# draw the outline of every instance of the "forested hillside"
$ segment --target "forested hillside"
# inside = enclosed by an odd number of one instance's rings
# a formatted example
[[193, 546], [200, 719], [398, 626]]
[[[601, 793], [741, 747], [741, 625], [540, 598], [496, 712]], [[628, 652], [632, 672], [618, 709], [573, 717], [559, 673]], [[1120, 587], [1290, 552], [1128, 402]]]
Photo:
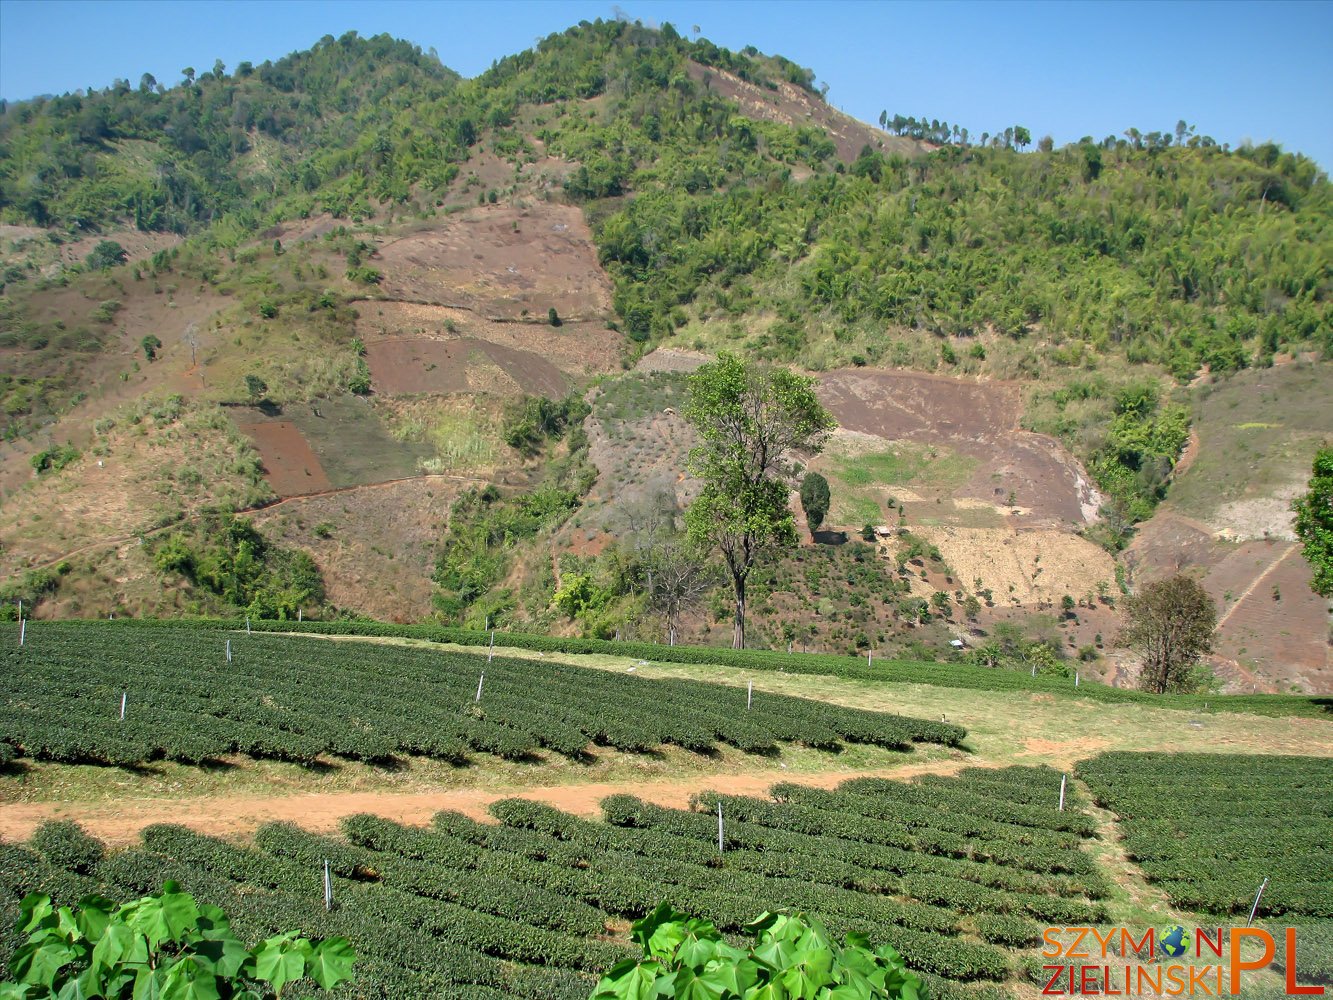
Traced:
[[[1333, 194], [1316, 163], [1270, 144], [1230, 149], [1184, 124], [1055, 146], [1018, 123], [988, 122], [991, 133], [885, 112], [876, 128], [832, 109], [808, 70], [780, 56], [730, 51], [673, 29], [617, 20], [576, 25], [466, 81], [410, 42], [348, 34], [270, 63], [185, 69], [171, 86], [151, 78], [0, 106], [0, 489], [31, 484], [0, 525], [8, 595], [64, 592], [67, 609], [227, 611], [233, 605], [135, 551], [137, 575], [91, 563], [60, 576], [63, 555], [147, 530], [206, 547], [211, 515], [276, 498], [331, 496], [317, 517], [271, 517], [276, 551], [307, 551], [324, 573], [328, 609], [627, 636], [651, 620], [631, 527], [662, 500], [668, 529], [690, 496], [680, 374], [721, 349], [818, 373], [847, 435], [816, 465], [834, 480], [828, 536], [866, 545], [811, 545], [764, 571], [775, 595], [765, 635], [860, 650], [908, 636], [919, 653], [927, 622], [960, 631], [1063, 605], [1058, 651], [1099, 659], [1116, 626], [1110, 586], [1129, 592], [1134, 569], [1183, 565], [1173, 531], [1204, 531], [1224, 606], [1238, 595], [1254, 638], [1236, 641], [1238, 663], [1270, 632], [1247, 584], [1286, 558], [1276, 549], [1233, 573], [1225, 545], [1289, 540], [1288, 506], [1310, 441], [1333, 430], [1321, 416], [1287, 420], [1266, 410], [1303, 411], [1282, 387], [1316, 385], [1333, 349]], [[1195, 468], [1189, 519], [1125, 554], [1137, 528], [1166, 502], [1199, 441], [1210, 447], [1252, 433], [1248, 464], [1209, 454]], [[414, 478], [431, 475], [390, 520], [362, 488]], [[1312, 605], [1300, 629], [1318, 635], [1328, 616]], [[1230, 420], [1231, 407], [1260, 406], [1262, 420]], [[1200, 495], [1253, 506], [1204, 511]], [[107, 513], [99, 490], [133, 497]], [[826, 567], [850, 589], [820, 591]], [[891, 543], [876, 542], [875, 525], [898, 524]], [[690, 626], [706, 638], [708, 610]], [[1203, 401], [1224, 384], [1227, 404]]]
[[[632, 339], [661, 341], [688, 322], [751, 316], [752, 347], [783, 361], [801, 361], [811, 342], [829, 338], [870, 362], [894, 362], [886, 332], [905, 329], [966, 338], [988, 333], [1068, 342], [1055, 361], [1078, 366], [1087, 348], [1163, 365], [1183, 379], [1203, 365], [1232, 371], [1294, 346], [1328, 346], [1330, 199], [1327, 180], [1313, 162], [1270, 145], [1227, 151], [1215, 143], [1129, 136], [1022, 154], [1000, 137], [984, 148], [951, 142], [915, 159], [868, 145], [846, 166], [822, 130], [754, 118], [720, 95], [710, 76], [811, 89], [813, 74], [783, 59], [729, 51], [678, 34], [615, 21], [571, 28], [465, 82], [414, 46], [386, 38], [330, 37], [277, 63], [193, 72], [168, 90], [153, 80], [9, 106], [0, 122], [0, 213], [6, 221], [81, 230], [129, 222], [139, 229], [190, 232], [229, 216], [213, 240], [232, 243], [266, 223], [318, 211], [369, 217], [382, 201], [430, 207], [484, 143], [519, 166], [540, 147], [580, 165], [565, 184], [569, 198], [590, 204], [603, 260], [617, 282], [616, 307]], [[890, 150], [912, 149], [907, 141], [881, 132]]]

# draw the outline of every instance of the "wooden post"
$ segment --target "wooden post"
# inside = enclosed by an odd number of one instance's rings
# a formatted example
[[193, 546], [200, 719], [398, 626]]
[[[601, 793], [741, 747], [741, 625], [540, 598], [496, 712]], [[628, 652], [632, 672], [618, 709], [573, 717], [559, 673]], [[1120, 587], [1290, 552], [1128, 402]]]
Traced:
[[747, 711], [752, 707], [753, 687], [753, 680], [751, 679], [748, 684], [747, 703]]
[[125, 718], [127, 701], [127, 691], [123, 691], [120, 709], [119, 719], [123, 722]]
[[325, 858], [324, 863], [324, 900], [327, 911], [331, 911], [332, 905], [332, 889], [329, 860]]
[[1247, 927], [1252, 925], [1259, 903], [1268, 883], [1269, 879], [1266, 877], [1259, 888], [1247, 921]]
[[723, 853], [724, 849], [724, 832], [722, 808], [722, 804], [719, 798], [717, 806], [718, 818], [718, 847], [719, 853]]
[[482, 691], [484, 680], [484, 673], [482, 673], [479, 679], [476, 695], [474, 699], [474, 703], [479, 703]]
[[1059, 804], [1058, 811], [1064, 811], [1066, 791], [1067, 774], [1062, 774], [1062, 778], [1060, 790]]

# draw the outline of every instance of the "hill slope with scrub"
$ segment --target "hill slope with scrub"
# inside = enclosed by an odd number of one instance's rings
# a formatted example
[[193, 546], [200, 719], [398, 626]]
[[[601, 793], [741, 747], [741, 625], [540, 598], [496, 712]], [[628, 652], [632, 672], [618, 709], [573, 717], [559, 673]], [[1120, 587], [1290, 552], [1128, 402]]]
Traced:
[[[0, 357], [3, 592], [52, 615], [228, 610], [264, 595], [274, 613], [502, 623], [606, 636], [661, 636], [652, 560], [697, 489], [684, 463], [692, 438], [681, 416], [685, 372], [722, 349], [819, 373], [821, 397], [843, 425], [825, 454], [808, 461], [832, 483], [832, 510], [819, 535], [769, 565], [753, 604], [763, 645], [937, 655], [955, 638], [1007, 662], [1133, 682], [1133, 667], [1113, 652], [1120, 593], [1169, 570], [1196, 573], [1220, 602], [1222, 676], [1235, 687], [1330, 689], [1327, 606], [1304, 591], [1306, 566], [1290, 554], [1288, 505], [1317, 443], [1333, 434], [1321, 394], [1328, 381], [1331, 210], [1328, 180], [1310, 160], [1270, 145], [1230, 149], [1191, 128], [1084, 139], [1060, 149], [1007, 122], [973, 142], [967, 129], [884, 114], [880, 128], [851, 120], [825, 103], [812, 72], [787, 60], [621, 20], [578, 24], [466, 81], [408, 42], [345, 35], [268, 64], [215, 65], [167, 87], [152, 79], [4, 106], [0, 119]], [[229, 583], [195, 570], [210, 552], [237, 573], [225, 514], [253, 510], [266, 553]], [[715, 640], [718, 602], [706, 595], [683, 619], [691, 640]], [[288, 587], [298, 553], [325, 577]], [[1271, 392], [1288, 416], [1250, 413]], [[1228, 463], [1238, 440], [1252, 461]]]

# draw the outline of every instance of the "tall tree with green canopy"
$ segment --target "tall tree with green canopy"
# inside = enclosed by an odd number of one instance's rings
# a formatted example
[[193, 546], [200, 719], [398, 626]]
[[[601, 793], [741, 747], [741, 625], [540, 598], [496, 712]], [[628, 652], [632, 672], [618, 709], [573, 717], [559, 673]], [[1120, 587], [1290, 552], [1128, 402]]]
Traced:
[[795, 544], [797, 531], [787, 500], [796, 471], [789, 458], [795, 451], [818, 452], [827, 433], [837, 424], [815, 396], [814, 379], [781, 368], [762, 366], [723, 352], [715, 362], [703, 366], [688, 379], [690, 398], [684, 412], [699, 434], [701, 443], [690, 453], [690, 470], [704, 481], [703, 491], [686, 512], [687, 533], [695, 543], [722, 551], [735, 593], [733, 648], [744, 648], [746, 583], [753, 565], [766, 548]]
[[1141, 689], [1155, 693], [1192, 693], [1200, 684], [1200, 677], [1195, 669], [1202, 657], [1211, 651], [1217, 619], [1214, 601], [1198, 582], [1188, 576], [1179, 575], [1152, 582], [1126, 601], [1127, 624], [1119, 637], [1119, 645], [1139, 651], [1143, 659], [1140, 683]]
[[830, 508], [831, 496], [827, 479], [818, 472], [807, 472], [803, 479], [800, 488], [800, 498], [812, 538], [823, 522]]
[[1292, 508], [1296, 514], [1295, 531], [1303, 546], [1303, 555], [1310, 564], [1314, 574], [1311, 586], [1315, 593], [1325, 597], [1333, 597], [1333, 448], [1320, 448], [1314, 459], [1308, 493], [1293, 501]]

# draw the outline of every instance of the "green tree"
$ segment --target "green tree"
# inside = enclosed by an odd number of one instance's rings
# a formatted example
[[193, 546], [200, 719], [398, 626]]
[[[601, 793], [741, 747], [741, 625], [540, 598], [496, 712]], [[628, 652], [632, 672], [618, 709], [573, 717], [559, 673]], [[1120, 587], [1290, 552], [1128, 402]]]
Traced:
[[264, 398], [268, 391], [268, 387], [266, 383], [262, 378], [255, 374], [247, 374], [244, 378], [244, 383], [247, 394], [252, 402], [258, 402]]
[[1138, 651], [1142, 658], [1140, 687], [1154, 693], [1190, 693], [1200, 686], [1202, 679], [1198, 666], [1202, 657], [1211, 651], [1216, 623], [1216, 610], [1212, 599], [1197, 581], [1183, 574], [1149, 584], [1125, 602], [1128, 622], [1118, 638], [1119, 645]]
[[816, 452], [836, 422], [819, 402], [814, 390], [814, 379], [781, 368], [760, 366], [725, 352], [689, 377], [689, 401], [683, 413], [697, 431], [701, 442], [690, 454], [690, 470], [704, 481], [702, 492], [686, 512], [686, 528], [691, 539], [703, 547], [720, 549], [730, 576], [735, 598], [733, 648], [744, 648], [746, 583], [752, 567], [766, 548], [795, 544], [794, 519], [788, 507], [789, 483], [795, 472], [789, 457], [797, 450]]
[[1325, 597], [1333, 597], [1333, 448], [1321, 448], [1315, 453], [1308, 493], [1293, 502], [1292, 507], [1295, 513], [1295, 531], [1303, 546], [1303, 555], [1310, 565], [1314, 575], [1311, 585], [1315, 593]]
[[157, 350], [163, 346], [161, 340], [156, 335], [148, 334], [141, 339], [140, 345], [144, 352], [147, 361], [151, 362], [155, 360]]
[[288, 985], [308, 979], [325, 991], [350, 978], [356, 956], [345, 938], [310, 941], [292, 932], [276, 935], [249, 950], [235, 935], [223, 911], [213, 906], [200, 904], [169, 881], [160, 892], [122, 905], [93, 894], [82, 899], [76, 908], [55, 906], [47, 895], [31, 894], [20, 902], [18, 932], [27, 938], [8, 963], [12, 980], [0, 984], [0, 998], [7, 1000], [55, 1000], [59, 998], [96, 997], [118, 1000], [144, 998], [260, 1000], [282, 996]]
[[128, 253], [118, 242], [110, 240], [101, 240], [85, 258], [86, 267], [96, 270], [103, 270], [124, 264], [128, 257]]
[[803, 478], [800, 489], [800, 499], [812, 537], [822, 524], [829, 511], [831, 503], [831, 496], [827, 479], [817, 472], [809, 472]]
[[711, 998], [718, 1000], [774, 1000], [781, 997], [842, 997], [872, 1000], [917, 1000], [924, 992], [921, 978], [907, 969], [897, 951], [886, 944], [873, 949], [865, 936], [850, 933], [840, 946], [818, 920], [804, 915], [766, 912], [745, 926], [756, 939], [746, 950], [729, 945], [710, 921], [690, 917], [662, 902], [652, 913], [632, 925], [631, 939], [643, 948], [643, 957], [619, 962], [597, 983], [590, 1000], [637, 1000], [650, 997]]

